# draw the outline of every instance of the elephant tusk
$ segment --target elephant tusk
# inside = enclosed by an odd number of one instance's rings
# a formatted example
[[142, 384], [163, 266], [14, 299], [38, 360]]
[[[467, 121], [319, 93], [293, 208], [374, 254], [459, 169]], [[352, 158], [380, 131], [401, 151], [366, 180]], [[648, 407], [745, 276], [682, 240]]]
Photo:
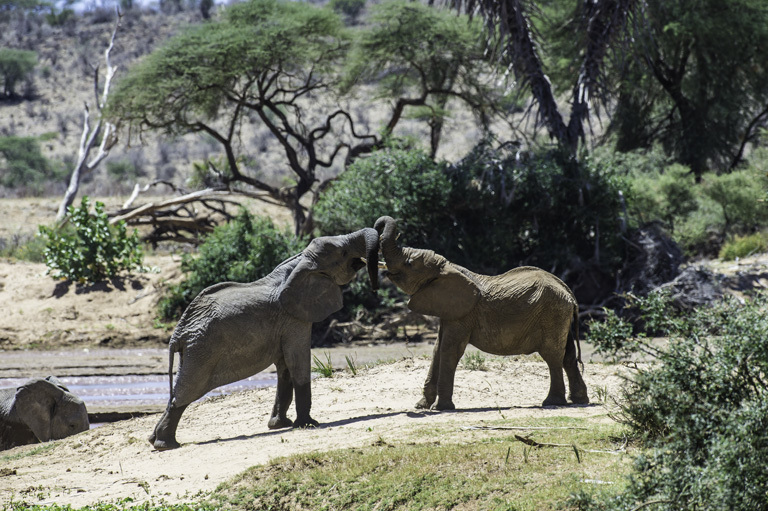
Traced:
[[380, 269], [387, 270], [388, 268], [385, 262], [378, 261], [378, 268]]

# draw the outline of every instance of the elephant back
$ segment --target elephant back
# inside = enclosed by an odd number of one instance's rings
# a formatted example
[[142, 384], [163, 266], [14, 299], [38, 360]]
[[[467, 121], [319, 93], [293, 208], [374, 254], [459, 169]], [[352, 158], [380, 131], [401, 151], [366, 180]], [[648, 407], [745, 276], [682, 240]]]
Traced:
[[518, 299], [522, 298], [533, 303], [543, 300], [555, 302], [561, 301], [572, 306], [577, 306], [576, 298], [568, 286], [560, 279], [551, 273], [539, 268], [531, 266], [525, 266], [516, 268], [496, 277], [491, 277], [487, 285], [489, 293], [506, 297]]

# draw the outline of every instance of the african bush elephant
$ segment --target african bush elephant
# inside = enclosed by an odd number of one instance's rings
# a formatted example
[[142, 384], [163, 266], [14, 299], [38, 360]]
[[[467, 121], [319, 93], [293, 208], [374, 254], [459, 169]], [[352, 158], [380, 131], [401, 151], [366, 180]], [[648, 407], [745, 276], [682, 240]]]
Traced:
[[542, 405], [567, 405], [563, 375], [563, 367], [568, 377], [572, 403], [589, 403], [586, 386], [579, 371], [580, 347], [578, 340], [578, 305], [570, 289], [554, 275], [535, 267], [520, 267], [498, 276], [479, 275], [452, 263], [432, 251], [397, 246], [396, 221], [386, 215], [376, 221], [375, 228], [381, 235], [381, 249], [386, 265], [388, 278], [410, 297], [408, 305], [412, 311], [440, 318], [440, 327], [431, 365], [418, 408], [455, 409], [452, 397], [456, 367], [468, 343], [485, 352], [500, 355], [528, 354], [538, 352], [547, 364], [550, 372], [550, 390]]
[[[187, 307], [173, 333], [169, 345], [169, 376], [171, 380], [169, 404], [148, 440], [156, 449], [161, 450], [179, 447], [175, 434], [181, 416], [187, 406], [214, 388], [243, 379], [263, 370], [274, 363], [277, 369], [277, 388], [275, 404], [267, 427], [274, 429], [291, 426], [302, 427], [319, 424], [310, 417], [311, 399], [311, 369], [310, 352], [312, 323], [322, 320], [342, 307], [341, 286], [349, 283], [366, 263], [373, 288], [378, 288], [378, 253], [379, 237], [375, 229], [367, 228], [345, 235], [316, 238], [299, 254], [284, 261], [265, 277], [252, 283], [223, 282], [204, 289]], [[286, 415], [295, 391], [297, 418], [293, 423]], [[174, 352], [181, 353], [175, 383], [172, 376]]]
[[40, 378], [31, 379], [17, 388], [0, 388], [0, 450], [8, 449], [17, 446], [64, 438], [71, 435], [88, 430], [90, 426], [86, 407], [82, 400], [73, 394], [54, 377], [50, 376], [44, 379]]

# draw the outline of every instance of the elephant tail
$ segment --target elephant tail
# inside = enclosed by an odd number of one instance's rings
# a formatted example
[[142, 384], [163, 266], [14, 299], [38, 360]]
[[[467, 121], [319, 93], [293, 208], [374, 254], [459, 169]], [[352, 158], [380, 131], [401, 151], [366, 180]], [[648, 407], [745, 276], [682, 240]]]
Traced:
[[169, 378], [169, 395], [171, 400], [173, 400], [173, 376], [174, 356], [177, 351], [179, 354], [179, 370], [183, 361], [183, 353], [181, 347], [182, 343], [177, 342], [175, 338], [172, 338], [169, 344], [169, 366], [168, 370]]
[[573, 316], [568, 336], [568, 345], [572, 343], [576, 350], [576, 361], [581, 366], [581, 370], [583, 374], [584, 366], [581, 356], [581, 350], [579, 336], [579, 313], [578, 305], [574, 305], [573, 310]]

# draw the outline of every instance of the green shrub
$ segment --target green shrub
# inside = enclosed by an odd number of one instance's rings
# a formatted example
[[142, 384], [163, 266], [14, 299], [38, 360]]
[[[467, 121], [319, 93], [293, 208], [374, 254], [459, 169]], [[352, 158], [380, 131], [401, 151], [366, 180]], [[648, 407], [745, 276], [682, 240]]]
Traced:
[[580, 509], [632, 509], [642, 502], [659, 501], [655, 509], [675, 510], [712, 509], [747, 510], [764, 508], [768, 491], [768, 474], [765, 470], [765, 461], [768, 457], [768, 358], [768, 317], [765, 313], [768, 303], [768, 294], [761, 293], [742, 303], [734, 298], [727, 298], [713, 307], [699, 309], [689, 317], [668, 323], [670, 341], [667, 347], [639, 338], [636, 352], [654, 353], [656, 363], [641, 367], [632, 379], [621, 402], [620, 418], [643, 443], [644, 450], [637, 458], [626, 492], [610, 502], [582, 504]]
[[660, 219], [673, 234], [677, 225], [697, 210], [698, 206], [694, 176], [687, 167], [675, 164], [665, 168], [663, 172], [649, 172], [633, 176], [630, 194], [631, 212], [641, 225]]
[[15, 235], [9, 240], [4, 238], [0, 238], [0, 256], [39, 263], [45, 261], [45, 254], [44, 254], [46, 243], [43, 237], [26, 235]]
[[143, 173], [134, 163], [128, 160], [116, 160], [114, 161], [108, 161], [106, 165], [107, 172], [109, 176], [118, 180], [127, 181], [135, 180], [136, 178], [141, 176]]
[[430, 247], [457, 263], [484, 273], [499, 273], [523, 264], [535, 265], [557, 273], [567, 273], [569, 269], [582, 271], [589, 265], [610, 276], [622, 259], [620, 192], [625, 182], [610, 170], [589, 159], [580, 162], [559, 151], [541, 151], [519, 157], [515, 151], [503, 151], [494, 149], [484, 142], [475, 147], [467, 157], [448, 170], [452, 185], [450, 203]]
[[16, 95], [16, 86], [18, 83], [28, 79], [37, 63], [37, 54], [33, 51], [23, 50], [8, 48], [0, 48], [0, 79], [2, 79], [3, 85], [2, 94], [9, 97]]
[[410, 245], [421, 246], [430, 242], [436, 227], [441, 222], [448, 204], [451, 186], [445, 170], [446, 165], [436, 163], [422, 150], [391, 149], [377, 152], [366, 158], [357, 160], [343, 173], [321, 197], [314, 210], [314, 218], [322, 235], [333, 235], [357, 230], [364, 226], [372, 227], [379, 216], [388, 215], [398, 219], [402, 242]]
[[34, 137], [27, 137], [9, 136], [0, 138], [0, 185], [10, 188], [23, 188], [35, 192], [40, 192], [48, 182], [59, 180], [62, 176], [62, 172], [53, 165], [41, 152], [39, 141]]
[[719, 253], [718, 257], [725, 261], [731, 261], [737, 258], [741, 258], [758, 253], [763, 253], [768, 251], [768, 234], [761, 232], [745, 236], [737, 236], [732, 240], [725, 243]]
[[82, 198], [80, 207], [75, 208], [71, 205], [68, 209], [68, 225], [59, 229], [40, 226], [39, 233], [48, 239], [44, 253], [48, 272], [56, 278], [64, 278], [81, 283], [94, 283], [116, 276], [122, 271], [132, 271], [142, 268], [142, 253], [137, 231], [128, 237], [124, 221], [111, 226], [103, 210], [104, 204], [100, 202], [94, 203], [94, 214], [89, 213], [90, 205], [87, 196]]
[[236, 219], [227, 224], [217, 227], [199, 248], [197, 258], [185, 254], [181, 267], [186, 276], [184, 281], [171, 287], [159, 303], [159, 314], [164, 321], [176, 320], [198, 293], [209, 286], [223, 281], [251, 282], [267, 275], [281, 262], [305, 248], [306, 240], [297, 238], [286, 229], [278, 229], [268, 217], [255, 217], [243, 209]]
[[704, 193], [721, 207], [724, 221], [723, 234], [740, 233], [746, 233], [765, 224], [768, 220], [768, 208], [764, 202], [766, 190], [768, 186], [768, 179], [764, 173], [752, 168], [736, 171], [718, 176], [710, 174], [704, 176]]
[[61, 10], [60, 12], [56, 13], [54, 9], [52, 8], [49, 14], [46, 14], [45, 18], [48, 24], [53, 27], [58, 27], [66, 25], [69, 22], [73, 22], [77, 19], [74, 10], [67, 8]]

